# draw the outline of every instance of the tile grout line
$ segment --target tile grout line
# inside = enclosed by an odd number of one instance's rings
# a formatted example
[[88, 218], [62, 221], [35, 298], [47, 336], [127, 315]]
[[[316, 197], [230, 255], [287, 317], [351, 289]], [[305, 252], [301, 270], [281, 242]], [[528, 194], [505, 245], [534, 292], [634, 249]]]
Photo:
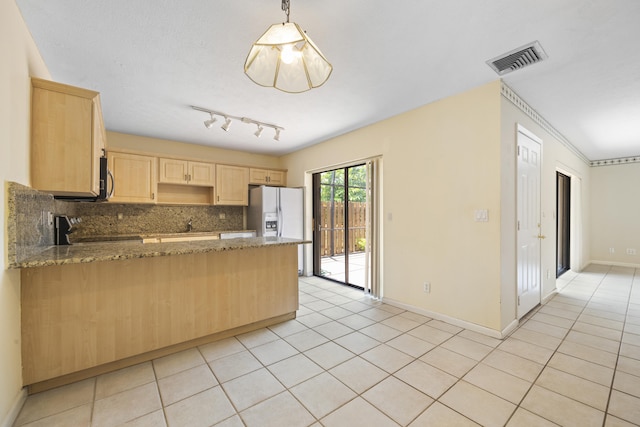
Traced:
[[154, 380], [160, 401], [162, 411], [164, 419], [166, 425], [169, 426], [168, 416], [167, 415], [163, 397], [160, 391], [160, 389], [158, 381], [158, 375], [157, 375], [155, 363], [153, 363], [155, 359], [152, 360], [148, 362], [150, 363], [154, 376]]
[[[608, 273], [609, 269], [603, 276], [594, 290], [593, 290], [589, 299], [582, 308], [582, 309], [564, 335], [561, 341], [549, 357], [538, 374], [520, 400], [516, 408], [507, 421], [505, 425], [511, 420], [517, 411], [520, 408], [528, 412], [532, 412], [521, 406], [524, 401], [529, 394], [544, 371], [548, 366], [550, 361], [554, 357], [561, 345], [565, 342], [566, 338], [573, 329], [573, 328], [593, 297], [593, 296]], [[537, 314], [544, 305], [541, 305], [536, 311], [536, 313], [528, 318], [523, 324], [518, 326], [509, 336], [510, 337], [518, 330], [532, 319], [534, 315]], [[562, 288], [564, 289], [570, 285], [577, 276], [575, 276]], [[535, 414], [537, 416], [555, 424], [555, 422], [544, 417], [540, 414]], [[557, 293], [549, 302], [554, 301], [552, 300], [561, 293]], [[555, 391], [546, 389], [554, 393], [561, 394]], [[605, 411], [603, 419], [606, 419], [606, 413]], [[567, 398], [575, 400], [567, 396], [561, 395]], [[543, 388], [547, 389], [541, 386], [537, 386]]]
[[625, 330], [629, 313], [629, 309], [631, 302], [631, 297], [635, 284], [635, 280], [637, 276], [638, 270], [634, 268], [634, 274], [631, 280], [631, 284], [629, 288], [625, 313], [625, 317], [623, 323], [621, 334], [620, 341], [618, 348], [615, 365], [613, 369], [613, 373], [610, 385], [609, 390], [607, 401], [605, 409], [605, 415], [602, 426], [605, 427], [607, 418], [609, 414], [609, 407], [611, 402], [611, 398], [614, 390], [614, 385], [616, 377], [618, 364], [620, 358], [620, 354], [624, 338]]
[[[306, 355], [305, 352], [328, 343], [332, 343], [352, 353], [354, 357], [350, 357], [334, 366], [326, 369], [320, 365], [321, 372], [294, 385], [291, 388], [317, 377], [325, 373], [329, 374], [333, 378], [341, 384], [355, 393], [355, 396], [333, 409], [328, 413], [321, 417], [324, 418], [359, 398], [378, 409], [377, 406], [363, 397], [363, 394], [392, 377], [430, 398], [429, 394], [418, 389], [410, 384], [395, 376], [395, 374], [410, 364], [420, 361], [439, 371], [443, 372], [456, 378], [456, 381], [436, 398], [425, 408], [418, 413], [409, 423], [413, 422], [423, 414], [437, 402], [469, 420], [473, 421], [472, 419], [439, 401], [442, 397], [465, 378], [470, 372], [481, 364], [492, 354], [499, 349], [500, 343], [495, 346], [474, 340], [460, 335], [468, 329], [462, 328], [454, 333], [448, 330], [438, 328], [428, 324], [436, 319], [423, 316], [427, 320], [407, 330], [402, 330], [382, 323], [387, 320], [411, 312], [408, 310], [403, 310], [399, 312], [387, 311], [391, 315], [381, 320], [376, 320], [367, 316], [362, 315], [361, 313], [375, 308], [384, 311], [385, 309], [380, 307], [386, 303], [370, 304], [361, 302], [361, 299], [370, 296], [363, 294], [358, 297], [347, 297], [350, 301], [339, 304], [331, 303], [332, 307], [326, 308], [326, 310], [336, 307], [341, 307], [352, 302], [360, 302], [369, 306], [366, 309], [356, 312], [346, 309], [344, 309], [352, 313], [345, 317], [353, 315], [359, 315], [375, 322], [370, 325], [356, 329], [348, 326], [340, 322], [340, 318], [336, 319], [330, 316], [326, 316], [330, 321], [326, 323], [335, 322], [341, 324], [352, 330], [351, 332], [336, 338], [332, 339], [316, 331], [315, 328], [322, 325], [310, 327], [296, 319], [291, 319], [303, 325], [305, 329], [296, 333], [307, 331], [314, 331], [329, 341], [316, 345], [304, 351], [298, 349], [287, 341], [286, 337], [293, 335], [282, 336], [268, 327], [263, 328], [272, 333], [277, 337], [273, 342], [280, 340], [292, 347], [296, 350], [296, 353], [272, 363], [267, 366], [252, 350], [271, 341], [250, 348], [235, 336], [234, 338], [242, 345], [243, 351], [246, 351], [259, 362], [260, 368], [251, 371], [227, 381], [227, 382], [264, 368], [284, 389], [274, 395], [261, 400], [244, 409], [245, 411], [256, 406], [285, 392], [292, 396], [299, 405], [307, 411], [316, 422], [320, 423], [320, 419], [310, 412], [304, 404], [290, 391], [290, 387], [285, 386], [279, 378], [269, 370], [269, 366], [292, 357], [300, 355], [316, 363]], [[355, 390], [330, 372], [331, 369], [355, 358], [360, 358], [366, 361], [361, 355], [376, 348], [382, 347], [383, 344], [403, 354], [407, 354], [411, 358], [410, 362], [392, 372], [380, 368], [377, 364], [373, 365], [383, 371], [386, 376], [361, 392]], [[443, 348], [468, 358], [468, 353], [464, 354], [454, 350], [450, 350], [442, 346], [453, 339], [455, 337], [459, 337], [479, 345], [483, 345], [491, 348], [489, 352], [477, 361], [475, 358], [470, 358], [475, 362], [474, 365], [459, 377], [455, 374], [450, 374], [436, 366], [421, 360], [420, 359], [437, 348]], [[416, 336], [410, 335], [414, 338], [435, 346], [419, 356], [414, 356], [392, 346], [387, 343], [395, 338], [392, 338], [385, 341], [381, 341], [361, 331], [374, 325], [381, 325], [393, 329], [400, 334], [396, 336], [402, 336], [422, 326], [427, 326], [447, 333], [452, 335], [436, 345], [432, 343]], [[614, 267], [610, 266], [597, 283], [586, 300], [575, 299], [585, 303], [575, 317], [558, 344], [547, 359], [542, 368], [523, 395], [506, 421], [505, 424], [509, 423], [520, 408], [525, 411], [530, 412], [521, 405], [553, 358], [558, 352], [563, 343], [568, 342], [567, 338], [586, 311], [592, 302], [601, 306], [606, 305], [608, 288], [606, 283], [607, 277], [613, 273]], [[629, 317], [632, 303], [631, 298], [634, 290], [640, 283], [635, 283], [639, 277], [640, 270], [634, 268], [627, 296], [625, 313], [613, 371], [608, 393], [607, 403], [604, 411], [603, 426], [606, 424], [607, 417], [615, 380], [626, 327]], [[357, 353], [342, 345], [334, 340], [356, 332], [365, 336], [377, 342], [373, 348]], [[216, 374], [203, 353], [201, 346], [196, 346], [198, 353], [217, 382], [224, 395], [233, 408], [235, 413], [224, 419], [215, 422], [218, 423], [228, 421], [236, 416], [245, 427], [246, 423], [237, 407], [230, 398]], [[530, 314], [525, 315], [525, 321], [520, 324], [515, 330], [506, 337], [499, 341], [504, 342], [506, 339], [511, 338], [542, 348], [548, 348], [532, 342], [526, 341], [517, 337], [513, 337], [513, 334], [520, 330], [532, 320], [536, 316], [545, 305], [540, 305]], [[155, 389], [158, 394], [164, 419], [169, 427], [169, 422], [163, 397], [160, 391], [158, 375], [155, 367], [154, 360], [150, 361], [154, 376]], [[98, 380], [99, 376], [95, 376], [93, 384], [93, 399], [91, 400], [90, 425], [94, 424], [95, 407], [98, 387]], [[469, 383], [489, 394], [512, 404], [512, 402], [497, 395], [492, 392], [472, 383]], [[338, 293], [322, 287], [310, 284], [319, 290], [315, 293], [326, 291], [331, 292], [337, 296], [344, 296], [344, 294]], [[589, 404], [581, 402], [557, 392], [551, 390], [552, 392], [557, 393], [567, 398], [589, 407], [600, 410]], [[314, 310], [303, 304], [299, 304], [311, 312], [307, 314], [317, 313], [322, 315], [321, 311]], [[566, 285], [562, 288], [563, 290], [570, 286], [579, 275], [576, 275], [569, 280]], [[385, 412], [380, 409], [377, 410], [395, 423], [397, 421]], [[140, 415], [130, 421], [136, 420], [155, 412], [155, 410], [145, 414]], [[577, 356], [571, 356], [591, 363], [600, 364]], [[575, 376], [584, 380], [600, 384], [592, 380], [575, 375]], [[595, 295], [601, 290], [605, 293], [604, 297]], [[591, 307], [593, 310], [597, 309], [604, 312], [610, 311], [601, 308]], [[511, 373], [498, 369], [506, 374], [519, 378]], [[215, 388], [216, 384], [214, 386], [201, 391], [196, 394]], [[172, 403], [174, 404], [189, 398], [186, 397]], [[543, 419], [547, 419], [540, 414], [531, 412]], [[314, 298], [318, 301], [325, 301], [326, 298]], [[595, 301], [600, 298], [604, 298], [604, 303]], [[534, 330], [530, 331], [545, 335], [545, 333]], [[600, 337], [587, 332], [583, 333], [596, 337]], [[300, 291], [312, 297], [313, 294], [302, 291]], [[522, 357], [514, 353], [506, 352], [512, 355]], [[187, 370], [185, 369], [171, 375], [174, 375]], [[549, 302], [554, 300], [556, 296], [562, 294], [558, 293]], [[613, 329], [606, 326], [602, 326], [602, 328]], [[613, 298], [613, 304], [618, 304]], [[600, 338], [609, 339], [606, 336]], [[549, 314], [559, 318], [562, 317]], [[538, 386], [549, 390], [546, 387]], [[589, 288], [593, 285], [589, 283]], [[616, 313], [614, 310], [610, 313]], [[595, 323], [594, 326], [600, 326]], [[613, 292], [611, 295], [616, 296]]]

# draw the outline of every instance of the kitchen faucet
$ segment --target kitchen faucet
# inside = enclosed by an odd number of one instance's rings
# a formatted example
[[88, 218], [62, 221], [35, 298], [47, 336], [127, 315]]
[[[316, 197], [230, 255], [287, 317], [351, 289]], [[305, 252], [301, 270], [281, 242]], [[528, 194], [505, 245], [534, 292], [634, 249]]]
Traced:
[[191, 232], [193, 227], [192, 226], [192, 219], [190, 219], [187, 224], [187, 232]]

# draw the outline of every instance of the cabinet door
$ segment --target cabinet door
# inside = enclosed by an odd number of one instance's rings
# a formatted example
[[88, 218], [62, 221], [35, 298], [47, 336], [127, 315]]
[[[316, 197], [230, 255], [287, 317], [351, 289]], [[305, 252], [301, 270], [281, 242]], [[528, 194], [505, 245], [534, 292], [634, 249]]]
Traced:
[[286, 172], [283, 171], [271, 170], [268, 175], [268, 183], [269, 185], [278, 186], [285, 186], [286, 184]]
[[250, 168], [250, 179], [249, 183], [255, 185], [263, 185], [282, 186], [286, 185], [286, 171]]
[[100, 99], [98, 94], [93, 101], [93, 129], [92, 152], [93, 161], [92, 164], [92, 178], [94, 185], [94, 190], [97, 195], [100, 191], [100, 159], [102, 156], [106, 156], [106, 130], [104, 125]]
[[248, 194], [249, 168], [243, 167], [224, 165], [216, 165], [216, 187], [215, 185], [216, 196], [215, 205], [227, 205], [248, 206]]
[[92, 147], [92, 127], [93, 101], [83, 97], [34, 86], [32, 96], [32, 133], [31, 156], [31, 184], [33, 188], [57, 195], [74, 196], [94, 196], [98, 194], [99, 182], [99, 159], [97, 159], [97, 173], [98, 179], [94, 179], [92, 165], [94, 161]]
[[189, 162], [189, 185], [208, 186], [212, 187], [215, 186], [215, 165], [210, 163]]
[[124, 153], [109, 151], [108, 158], [109, 167], [114, 177], [114, 181], [113, 194], [109, 201], [113, 202], [156, 203], [156, 198], [157, 176], [156, 165], [157, 159], [154, 157]]
[[261, 185], [266, 185], [268, 182], [268, 172], [266, 169], [262, 169], [250, 168], [250, 184]]
[[173, 159], [159, 158], [159, 174], [158, 183], [164, 183], [187, 184], [189, 171], [188, 170], [188, 162], [186, 161]]

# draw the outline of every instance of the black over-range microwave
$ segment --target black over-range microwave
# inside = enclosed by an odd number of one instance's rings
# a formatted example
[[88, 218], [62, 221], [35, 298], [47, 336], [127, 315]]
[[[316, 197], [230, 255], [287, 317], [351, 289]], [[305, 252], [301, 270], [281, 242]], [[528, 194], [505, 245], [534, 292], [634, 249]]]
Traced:
[[107, 201], [113, 193], [114, 187], [114, 181], [113, 176], [108, 169], [108, 164], [106, 155], [100, 158], [99, 168], [100, 172], [99, 183], [99, 192], [97, 196], [54, 196], [55, 199], [74, 201], [81, 201], [96, 202]]

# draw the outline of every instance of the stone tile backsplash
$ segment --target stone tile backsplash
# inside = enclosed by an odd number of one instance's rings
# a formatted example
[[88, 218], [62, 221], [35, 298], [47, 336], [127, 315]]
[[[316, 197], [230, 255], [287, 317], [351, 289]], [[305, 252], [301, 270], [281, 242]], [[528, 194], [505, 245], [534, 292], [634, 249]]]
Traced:
[[81, 218], [82, 222], [74, 227], [70, 237], [72, 242], [76, 239], [88, 237], [140, 234], [171, 233], [187, 231], [187, 223], [192, 220], [192, 231], [227, 231], [244, 229], [244, 208], [233, 206], [190, 206], [168, 205], [122, 204], [60, 201], [55, 199], [50, 195], [13, 182], [6, 182], [7, 213], [7, 255], [10, 260], [20, 259], [24, 255], [38, 249], [54, 245], [54, 226], [48, 222], [47, 213]]
[[183, 232], [187, 230], [187, 224], [191, 219], [193, 231], [243, 230], [243, 208], [232, 206], [195, 206], [128, 204], [94, 203], [75, 203], [74, 216], [80, 217], [82, 221], [76, 228], [75, 234], [72, 238], [132, 234], [172, 233]]
[[45, 248], [54, 244], [54, 225], [49, 223], [48, 213], [73, 215], [73, 210], [65, 202], [57, 201], [51, 195], [34, 190], [29, 187], [13, 182], [6, 182], [7, 214], [7, 255], [10, 260], [19, 259], [25, 255], [32, 252], [38, 248]]

